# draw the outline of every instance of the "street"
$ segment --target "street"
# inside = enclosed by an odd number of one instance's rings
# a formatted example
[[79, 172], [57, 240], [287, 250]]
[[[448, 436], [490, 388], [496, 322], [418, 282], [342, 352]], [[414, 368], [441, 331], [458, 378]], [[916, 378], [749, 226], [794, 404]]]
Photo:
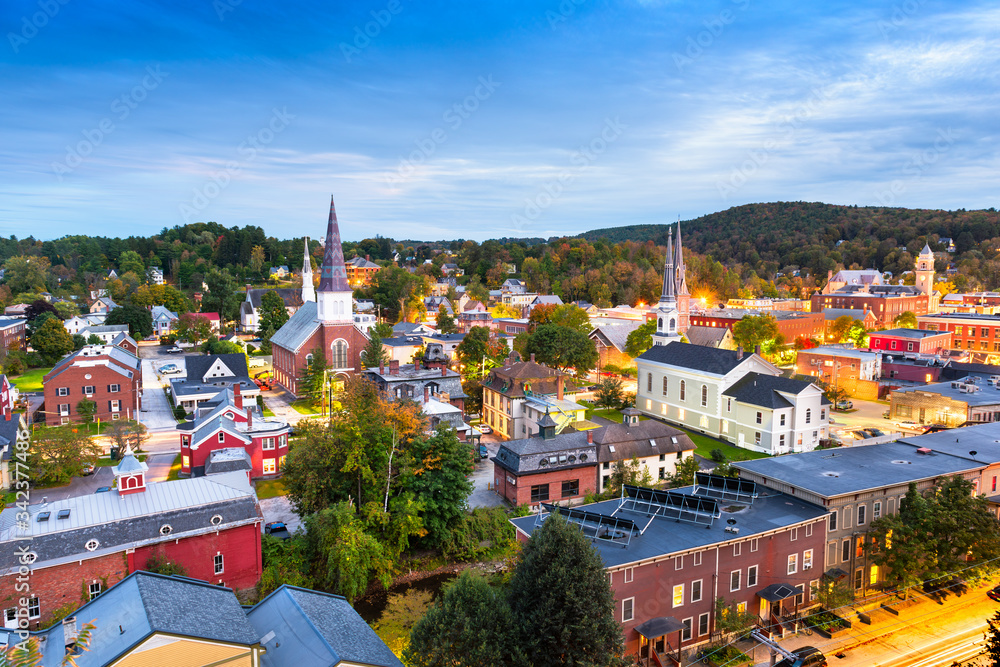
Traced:
[[854, 439], [852, 430], [862, 428], [877, 428], [887, 433], [897, 432], [905, 436], [922, 433], [922, 429], [900, 424], [899, 420], [883, 418], [883, 414], [889, 409], [889, 405], [885, 403], [855, 399], [851, 399], [854, 408], [846, 412], [830, 409], [830, 424], [831, 432], [840, 434], [846, 444], [850, 445]]

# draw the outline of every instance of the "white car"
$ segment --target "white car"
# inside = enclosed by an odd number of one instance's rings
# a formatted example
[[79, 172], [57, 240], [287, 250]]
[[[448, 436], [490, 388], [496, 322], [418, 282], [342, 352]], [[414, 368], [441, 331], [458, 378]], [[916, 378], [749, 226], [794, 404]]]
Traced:
[[159, 368], [160, 374], [165, 375], [178, 374], [183, 372], [183, 370], [175, 364], [167, 364]]
[[172, 354], [178, 354], [183, 352], [183, 350], [179, 347], [175, 345], [175, 346], [172, 347], [167, 349], [165, 353]]

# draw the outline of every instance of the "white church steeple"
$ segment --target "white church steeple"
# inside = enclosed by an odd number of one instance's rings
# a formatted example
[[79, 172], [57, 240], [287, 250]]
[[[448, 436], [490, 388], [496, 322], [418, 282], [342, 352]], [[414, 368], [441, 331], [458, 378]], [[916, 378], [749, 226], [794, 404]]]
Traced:
[[303, 303], [311, 301], [316, 302], [315, 289], [313, 283], [313, 276], [312, 272], [309, 252], [308, 237], [305, 237], [302, 276], [302, 291], [301, 295]]

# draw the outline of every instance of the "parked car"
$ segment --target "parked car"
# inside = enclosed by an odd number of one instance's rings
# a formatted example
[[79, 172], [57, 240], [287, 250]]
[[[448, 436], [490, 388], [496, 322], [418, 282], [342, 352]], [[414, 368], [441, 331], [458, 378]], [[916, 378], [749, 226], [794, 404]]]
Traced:
[[890, 410], [886, 410], [882, 413], [882, 417], [885, 419], [890, 419]]
[[828, 664], [824, 655], [818, 648], [807, 646], [794, 651], [795, 658], [787, 658], [777, 663], [774, 667], [826, 667]]
[[836, 410], [848, 410], [853, 408], [853, 403], [848, 400], [841, 400], [836, 403]]
[[991, 599], [995, 601], [1000, 602], [1000, 584], [987, 592], [987, 596]]
[[82, 465], [81, 470], [81, 474], [86, 476], [95, 473], [95, 466], [92, 462], [87, 462]]
[[480, 431], [480, 433], [485, 434], [489, 434], [493, 433], [492, 428], [484, 424], [480, 424], [475, 426], [476, 429]]
[[165, 375], [178, 374], [184, 372], [181, 368], [175, 364], [167, 364], [160, 367], [159, 371], [161, 375]]
[[869, 432], [873, 434], [873, 436], [878, 437], [884, 436], [885, 434], [884, 432], [877, 428], [872, 427], [867, 429]]
[[479, 455], [481, 459], [485, 459], [488, 458], [488, 450], [486, 446], [487, 445], [480, 444], [479, 447]]
[[166, 350], [167, 353], [172, 354], [178, 354], [184, 352], [181, 348], [176, 345], [174, 345]]
[[918, 426], [916, 422], [911, 420], [904, 420], [899, 422], [900, 426], [910, 428], [915, 428]]
[[97, 493], [111, 492], [111, 487], [107, 486], [101, 486], [103, 487], [99, 487], [94, 491], [95, 495]]
[[286, 526], [283, 522], [273, 522], [271, 523], [265, 524], [265, 534], [268, 534], [281, 540], [289, 540], [291, 536]]

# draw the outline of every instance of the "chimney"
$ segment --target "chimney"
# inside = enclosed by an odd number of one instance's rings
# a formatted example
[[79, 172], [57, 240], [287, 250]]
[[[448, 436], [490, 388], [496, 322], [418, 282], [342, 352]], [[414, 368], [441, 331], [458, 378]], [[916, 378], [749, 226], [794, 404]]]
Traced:
[[252, 285], [250, 284], [246, 284], [245, 286], [247, 295], [251, 291]]
[[530, 360], [533, 364], [535, 361], [535, 353], [531, 353], [530, 356]]
[[367, 253], [365, 257], [366, 261], [370, 261], [370, 255], [368, 254]]
[[252, 425], [253, 415], [253, 408], [247, 410], [247, 429], [248, 431], [252, 430], [253, 424]]
[[755, 354], [760, 355], [761, 353], [761, 347], [759, 344], [755, 346]]
[[399, 370], [399, 360], [390, 360], [390, 375], [398, 374]]
[[593, 430], [588, 430], [587, 433], [587, 443], [589, 444], [593, 444]]
[[67, 648], [67, 652], [70, 652], [70, 647], [76, 643], [78, 636], [77, 620], [75, 616], [71, 616], [63, 619], [62, 623], [64, 636], [64, 643]]
[[238, 382], [234, 382], [232, 386], [235, 406], [239, 409], [243, 409], [243, 403], [240, 385]]
[[379, 373], [384, 375], [385, 371], [385, 369], [384, 358], [380, 359], [379, 366]]
[[565, 376], [561, 374], [557, 377], [557, 400], [563, 400], [564, 396]]
[[429, 402], [430, 398], [430, 390], [429, 386], [425, 385], [424, 388], [424, 403], [425, 403]]
[[742, 346], [738, 346], [736, 351], [737, 355], [737, 360], [742, 360], [743, 358], [743, 348]]
[[446, 366], [442, 365], [441, 368], [441, 376], [443, 377], [447, 377], [447, 370], [448, 370]]

